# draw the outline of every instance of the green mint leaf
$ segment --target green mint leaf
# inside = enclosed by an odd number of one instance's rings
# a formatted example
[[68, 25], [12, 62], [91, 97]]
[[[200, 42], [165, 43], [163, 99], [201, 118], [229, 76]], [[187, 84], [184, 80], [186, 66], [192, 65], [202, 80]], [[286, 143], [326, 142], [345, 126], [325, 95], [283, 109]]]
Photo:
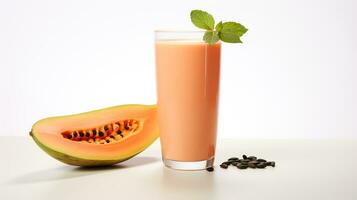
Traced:
[[214, 19], [212, 15], [204, 11], [200, 10], [192, 10], [190, 14], [191, 20], [194, 25], [199, 28], [207, 30], [204, 35], [203, 38], [204, 41], [210, 44], [213, 44], [220, 40], [224, 42], [233, 43], [242, 43], [241, 39], [239, 38], [241, 37], [249, 30], [242, 25], [242, 24], [234, 22], [226, 22], [224, 23], [221, 21], [215, 25], [215, 23]]
[[220, 32], [221, 31], [223, 26], [222, 21], [220, 21], [216, 26], [215, 28], [217, 32]]
[[214, 31], [206, 31], [204, 35], [203, 40], [209, 44], [215, 44], [219, 39], [218, 32]]
[[230, 43], [242, 43], [242, 40], [241, 42], [240, 37], [244, 35], [247, 31], [249, 29], [247, 29], [242, 25], [238, 23], [234, 22], [226, 22], [222, 24], [222, 27], [218, 35], [222, 41]]
[[204, 11], [200, 10], [192, 10], [190, 14], [191, 20], [192, 22], [196, 27], [208, 30], [212, 30], [214, 29], [214, 25], [215, 23], [214, 19], [212, 15]]

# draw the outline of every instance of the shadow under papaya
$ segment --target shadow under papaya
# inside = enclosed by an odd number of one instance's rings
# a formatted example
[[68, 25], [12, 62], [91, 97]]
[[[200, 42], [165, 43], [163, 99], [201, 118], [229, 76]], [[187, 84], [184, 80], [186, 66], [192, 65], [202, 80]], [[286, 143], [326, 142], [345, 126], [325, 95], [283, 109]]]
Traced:
[[64, 179], [68, 179], [92, 175], [100, 173], [107, 173], [114, 170], [123, 170], [156, 162], [158, 162], [160, 159], [156, 157], [151, 157], [145, 156], [139, 157], [139, 156], [130, 159], [126, 161], [115, 165], [102, 167], [83, 167], [63, 166], [49, 169], [45, 169], [24, 174], [20, 176], [15, 177], [7, 182], [7, 184], [23, 184], [41, 182], [54, 181]]

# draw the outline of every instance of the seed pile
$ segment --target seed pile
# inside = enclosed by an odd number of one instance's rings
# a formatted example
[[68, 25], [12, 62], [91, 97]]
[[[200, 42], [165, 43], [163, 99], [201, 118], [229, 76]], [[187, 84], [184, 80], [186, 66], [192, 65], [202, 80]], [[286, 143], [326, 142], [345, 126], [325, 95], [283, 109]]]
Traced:
[[139, 128], [140, 124], [139, 120], [132, 119], [127, 120], [123, 120], [111, 123], [98, 127], [88, 129], [84, 130], [74, 130], [62, 132], [63, 137], [73, 141], [88, 143], [99, 144], [110, 144], [118, 142], [131, 135]]
[[227, 169], [229, 165], [232, 165], [238, 168], [239, 169], [244, 169], [251, 168], [253, 169], [258, 168], [262, 169], [267, 167], [268, 166], [275, 167], [275, 162], [273, 161], [267, 161], [264, 159], [258, 158], [254, 156], [249, 156], [243, 155], [242, 158], [244, 159], [240, 159], [236, 157], [232, 157], [227, 160], [220, 165], [221, 168]]

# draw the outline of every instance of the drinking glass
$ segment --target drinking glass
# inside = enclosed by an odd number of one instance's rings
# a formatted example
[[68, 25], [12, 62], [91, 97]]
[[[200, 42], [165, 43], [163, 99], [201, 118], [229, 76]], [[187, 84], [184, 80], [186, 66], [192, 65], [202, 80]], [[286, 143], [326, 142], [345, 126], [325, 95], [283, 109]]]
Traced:
[[203, 40], [204, 31], [155, 31], [155, 50], [158, 112], [162, 158], [165, 166], [175, 169], [182, 170], [201, 170], [213, 166], [215, 153], [217, 130], [220, 66], [221, 43], [211, 44], [205, 43]]

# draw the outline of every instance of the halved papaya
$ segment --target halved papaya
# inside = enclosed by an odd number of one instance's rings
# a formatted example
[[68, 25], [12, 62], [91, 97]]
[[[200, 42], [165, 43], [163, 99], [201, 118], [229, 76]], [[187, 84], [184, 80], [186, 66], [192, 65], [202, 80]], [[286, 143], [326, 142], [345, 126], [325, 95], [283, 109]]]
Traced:
[[155, 105], [122, 105], [89, 112], [72, 115], [46, 118], [39, 121], [34, 124], [30, 133], [35, 142], [47, 153], [58, 160], [71, 165], [84, 166], [103, 166], [112, 165], [126, 160], [136, 155], [145, 149], [158, 138], [159, 134], [157, 122], [157, 110]]

